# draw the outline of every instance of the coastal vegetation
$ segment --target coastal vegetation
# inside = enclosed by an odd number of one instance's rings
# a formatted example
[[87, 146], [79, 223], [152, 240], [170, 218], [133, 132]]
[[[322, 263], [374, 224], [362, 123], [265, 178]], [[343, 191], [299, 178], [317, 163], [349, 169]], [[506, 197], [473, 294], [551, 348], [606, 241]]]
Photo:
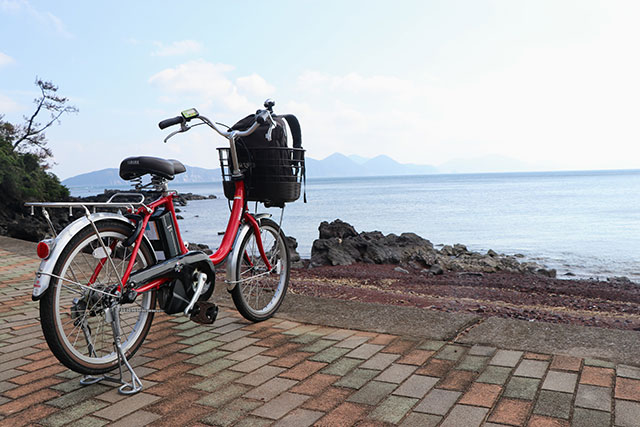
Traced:
[[34, 100], [35, 108], [31, 116], [24, 116], [24, 123], [14, 124], [5, 120], [3, 115], [0, 115], [0, 234], [28, 240], [37, 240], [44, 237], [44, 226], [36, 221], [24, 221], [27, 210], [24, 206], [24, 202], [37, 200], [41, 201], [64, 200], [69, 197], [69, 191], [49, 169], [53, 158], [53, 155], [44, 131], [59, 121], [63, 114], [78, 112], [77, 108], [68, 104], [68, 98], [59, 95], [57, 85], [37, 78], [35, 83], [40, 91], [40, 95]]

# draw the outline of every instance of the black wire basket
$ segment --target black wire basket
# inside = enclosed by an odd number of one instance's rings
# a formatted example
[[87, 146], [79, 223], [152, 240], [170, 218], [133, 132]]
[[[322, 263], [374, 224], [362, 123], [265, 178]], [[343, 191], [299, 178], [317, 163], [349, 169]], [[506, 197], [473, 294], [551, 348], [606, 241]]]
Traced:
[[[286, 203], [295, 201], [300, 197], [301, 185], [305, 170], [304, 149], [283, 147], [253, 148], [247, 148], [238, 143], [237, 152], [239, 167], [244, 176], [246, 200], [262, 202], [269, 206], [282, 206]], [[218, 148], [225, 197], [230, 200], [234, 199], [235, 186], [232, 177], [232, 169], [230, 148]]]

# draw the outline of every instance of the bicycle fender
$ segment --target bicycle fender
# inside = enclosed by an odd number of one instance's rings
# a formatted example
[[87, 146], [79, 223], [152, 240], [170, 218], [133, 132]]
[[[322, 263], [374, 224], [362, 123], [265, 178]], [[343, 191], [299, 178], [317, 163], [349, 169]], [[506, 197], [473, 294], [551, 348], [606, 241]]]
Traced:
[[[226, 273], [227, 277], [227, 291], [232, 292], [236, 285], [237, 284], [230, 281], [233, 276], [232, 272], [237, 268], [237, 262], [240, 258], [239, 253], [241, 244], [245, 237], [251, 230], [251, 226], [247, 223], [243, 223], [238, 231], [231, 256], [227, 258], [227, 269]], [[263, 218], [270, 218], [271, 214], [264, 213], [262, 214], [255, 214], [253, 216], [259, 224]]]
[[[61, 253], [73, 237], [82, 229], [91, 224], [90, 220], [86, 216], [82, 216], [67, 226], [54, 240], [54, 247], [52, 252], [49, 257], [41, 262], [36, 273], [33, 287], [32, 300], [36, 301], [40, 299], [48, 288], [54, 268]], [[122, 215], [112, 213], [100, 212], [89, 215], [92, 221], [97, 222], [107, 220], [117, 220], [131, 225], [130, 221]], [[148, 239], [144, 235], [143, 239]]]

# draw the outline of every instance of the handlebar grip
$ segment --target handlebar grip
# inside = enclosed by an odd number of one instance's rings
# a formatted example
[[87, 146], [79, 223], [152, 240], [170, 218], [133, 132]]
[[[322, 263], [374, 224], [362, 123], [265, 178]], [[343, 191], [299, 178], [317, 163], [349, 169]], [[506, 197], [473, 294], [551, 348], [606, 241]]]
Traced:
[[182, 123], [185, 119], [181, 116], [177, 116], [172, 118], [166, 119], [160, 122], [159, 123], [158, 125], [160, 129], [164, 129], [171, 126]]

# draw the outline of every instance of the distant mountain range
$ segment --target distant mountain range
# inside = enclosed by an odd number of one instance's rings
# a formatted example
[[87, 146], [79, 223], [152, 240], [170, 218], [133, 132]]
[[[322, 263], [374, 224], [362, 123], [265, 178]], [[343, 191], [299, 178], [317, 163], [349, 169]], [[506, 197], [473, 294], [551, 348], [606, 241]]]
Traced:
[[[381, 155], [370, 159], [356, 155], [346, 156], [339, 153], [335, 153], [322, 160], [306, 157], [307, 177], [311, 178], [388, 176], [445, 173], [507, 172], [513, 171], [536, 170], [532, 166], [501, 156], [486, 156], [479, 158], [459, 159], [450, 161], [437, 167], [429, 165], [405, 164], [400, 163], [385, 155]], [[117, 168], [108, 168], [79, 175], [65, 179], [61, 182], [68, 187], [89, 186], [119, 186], [127, 184], [119, 176]], [[209, 169], [186, 165], [187, 171], [175, 177], [174, 183], [216, 182], [221, 180], [220, 168]]]

